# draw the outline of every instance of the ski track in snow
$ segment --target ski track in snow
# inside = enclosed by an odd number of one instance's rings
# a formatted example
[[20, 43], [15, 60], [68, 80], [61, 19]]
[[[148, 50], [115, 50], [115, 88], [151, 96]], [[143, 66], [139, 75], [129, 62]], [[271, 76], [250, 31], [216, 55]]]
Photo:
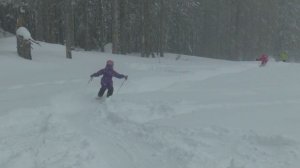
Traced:
[[53, 85], [61, 85], [73, 83], [80, 83], [84, 81], [81, 79], [74, 79], [72, 80], [62, 80], [47, 82], [40, 82], [29, 84], [20, 85], [19, 83], [19, 85], [15, 85], [5, 88], [0, 88], [0, 90], [4, 91], [4, 90], [8, 91], [9, 90], [15, 90], [27, 88], [36, 87], [46, 86]]
[[[19, 118], [23, 118], [19, 125], [15, 125], [14, 121], [9, 125], [0, 127], [1, 130], [10, 129], [13, 133], [5, 135], [1, 139], [0, 148], [6, 156], [0, 156], [6, 161], [0, 161], [0, 167], [17, 167], [22, 164], [26, 167], [94, 167], [101, 165], [105, 167], [116, 167], [121, 166], [130, 167], [182, 167], [195, 168], [201, 165], [205, 167], [262, 167], [261, 165], [269, 165], [276, 168], [285, 167], [294, 167], [287, 162], [295, 160], [299, 157], [297, 143], [287, 138], [279, 136], [272, 136], [270, 137], [259, 135], [254, 132], [237, 132], [218, 127], [210, 127], [199, 129], [177, 129], [155, 125], [148, 123], [138, 123], [133, 120], [118, 115], [116, 106], [113, 104], [118, 104], [118, 100], [111, 99], [104, 102], [100, 107], [90, 102], [91, 107], [70, 107], [68, 103], [62, 104], [52, 110], [47, 107], [38, 109], [34, 112], [26, 111], [18, 111], [9, 114]], [[117, 158], [123, 161], [122, 163], [116, 163], [108, 165], [104, 160]], [[57, 104], [69, 97], [57, 97], [53, 103]], [[98, 150], [102, 150], [105, 155], [99, 156]], [[78, 100], [70, 98], [72, 100], [70, 104], [74, 103]], [[15, 138], [21, 136], [23, 140], [19, 141]], [[30, 128], [25, 132], [21, 127]], [[19, 163], [26, 159], [29, 163]], [[105, 143], [105, 147], [100, 145]], [[26, 112], [26, 114], [19, 114]]]
[[[162, 127], [151, 124], [151, 120], [169, 117], [176, 114], [174, 107], [176, 103], [170, 104], [154, 102], [147, 102], [132, 105], [117, 99], [108, 100], [98, 107], [94, 104], [86, 109], [71, 107], [83, 100], [63, 104], [59, 103], [72, 97], [55, 98], [53, 105], [59, 106], [52, 110], [47, 107], [35, 110], [37, 114], [26, 116], [18, 114], [25, 112], [31, 114], [30, 110], [11, 113], [13, 119], [19, 118], [24, 121], [17, 126], [9, 125], [0, 130], [10, 129], [14, 134], [1, 137], [0, 148], [4, 155], [0, 157], [1, 167], [57, 167], [100, 167], [117, 167], [124, 166], [125, 160], [125, 167], [162, 167], [195, 168], [200, 165], [210, 168], [224, 167], [229, 168], [260, 167], [260, 165], [272, 165], [272, 168], [293, 167], [288, 161], [294, 162], [299, 156], [297, 145], [294, 141], [281, 136], [267, 137], [258, 135], [254, 132], [242, 133], [232, 132], [223, 128], [215, 127], [210, 127], [197, 130], [193, 129], [186, 129], [180, 130], [168, 127]], [[235, 106], [246, 106], [272, 104], [281, 102], [267, 102], [241, 105], [231, 104], [213, 104], [197, 107], [198, 108], [221, 108]], [[7, 90], [46, 85], [59, 85], [71, 81], [54, 81], [54, 82], [12, 86]], [[120, 111], [129, 112], [133, 110], [125, 107], [136, 107], [133, 116], [120, 114]], [[105, 160], [109, 160], [119, 158], [123, 162], [105, 163]], [[147, 108], [150, 116], [138, 116], [137, 113], [146, 114]], [[99, 156], [97, 150], [103, 150], [105, 155]], [[221, 150], [231, 154], [227, 156], [219, 152]], [[98, 140], [107, 146], [98, 146]], [[26, 133], [22, 127], [30, 128]], [[21, 143], [15, 138], [22, 137]], [[148, 121], [139, 120], [150, 117]], [[60, 114], [69, 114], [64, 117]], [[140, 111], [136, 110], [140, 105]], [[62, 117], [66, 119], [61, 121]], [[64, 124], [69, 122], [72, 124]]]
[[[26, 122], [20, 125], [31, 129], [26, 133], [22, 128], [18, 134], [18, 128], [10, 127], [9, 129], [16, 133], [12, 138], [8, 134], [5, 138], [1, 138], [1, 149], [7, 154], [5, 162], [1, 162], [1, 167], [17, 167], [21, 166], [34, 167], [95, 167], [101, 165], [105, 167], [118, 167], [125, 163], [105, 163], [105, 160], [120, 158], [126, 161], [126, 167], [162, 167], [195, 168], [200, 165], [211, 168], [216, 167], [238, 168], [248, 166], [258, 167], [268, 164], [275, 168], [286, 167], [294, 167], [285, 160], [296, 160], [299, 156], [296, 143], [289, 139], [282, 137], [266, 137], [258, 135], [254, 132], [244, 133], [240, 133], [232, 132], [223, 128], [213, 127], [204, 128], [199, 130], [189, 129], [179, 130], [168, 127], [162, 127], [151, 124], [151, 117], [154, 119], [169, 117], [176, 114], [174, 108], [175, 104], [169, 104], [153, 102], [144, 102], [144, 104], [140, 104], [141, 113], [147, 109], [150, 111], [159, 112], [150, 116], [140, 116], [141, 119], [150, 117], [150, 120], [145, 123], [135, 116], [127, 118], [118, 112], [123, 110], [116, 107], [131, 107], [128, 104], [112, 100], [104, 101], [104, 106], [94, 107], [95, 113], [88, 118], [81, 116], [88, 111], [94, 111], [90, 108], [77, 110], [74, 108], [69, 109], [71, 117], [76, 118], [71, 123], [76, 129], [69, 126], [63, 130], [68, 124], [61, 124], [68, 121], [59, 121], [61, 117], [55, 117], [57, 113], [66, 112], [67, 108], [77, 102], [72, 102], [64, 105], [66, 108], [59, 107], [55, 113], [51, 113], [45, 112], [43, 121]], [[13, 86], [7, 89], [21, 89], [25, 87], [30, 87], [48, 85], [59, 85], [71, 81], [56, 81], [47, 83], [37, 83], [29, 85], [21, 85]], [[98, 156], [96, 151], [105, 149], [105, 147], [99, 147], [95, 141], [101, 141], [109, 146], [108, 150], [118, 148], [114, 151], [105, 151], [111, 153], [104, 156]], [[231, 104], [213, 104], [203, 106], [199, 108], [222, 108], [230, 106], [238, 106], [233, 103]], [[267, 102], [265, 103], [243, 104], [246, 106], [272, 104], [277, 102]], [[22, 135], [24, 139], [20, 145], [14, 138]], [[232, 155], [228, 155], [219, 154], [219, 150], [227, 151]], [[82, 128], [77, 127], [79, 121], [82, 125], [86, 125]], [[53, 111], [46, 108], [40, 111]], [[28, 163], [19, 163], [27, 159]], [[149, 150], [145, 151], [140, 151], [139, 148]], [[275, 156], [278, 162], [273, 163]], [[103, 158], [100, 162], [97, 158]], [[133, 107], [138, 107], [136, 103]], [[66, 120], [71, 118], [66, 116]], [[129, 108], [124, 110], [131, 111]], [[86, 124], [85, 121], [91, 121]], [[55, 103], [59, 105], [59, 101]], [[55, 147], [59, 145], [59, 149]]]
[[[88, 96], [78, 99], [83, 92], [79, 91], [71, 94], [63, 94], [52, 99], [53, 106], [30, 110], [21, 110], [9, 113], [10, 117], [22, 122], [15, 126], [14, 121], [4, 127], [0, 127], [0, 130], [10, 129], [14, 133], [1, 138], [0, 149], [6, 154], [0, 157], [4, 158], [0, 163], [0, 167], [45, 167], [79, 167], [117, 167], [121, 166], [130, 167], [162, 167], [195, 168], [201, 166], [211, 168], [231, 168], [264, 167], [260, 165], [269, 165], [273, 168], [279, 168], [283, 167], [294, 168], [288, 163], [293, 163], [299, 158], [298, 145], [295, 141], [281, 136], [265, 136], [252, 132], [240, 132], [215, 126], [198, 129], [177, 129], [170, 127], [151, 124], [152, 120], [167, 118], [181, 114], [180, 107], [188, 107], [188, 102], [173, 100], [164, 102], [149, 100], [125, 100], [126, 94], [106, 100], [99, 105], [99, 100], [88, 101]], [[259, 102], [240, 104], [218, 104], [192, 105], [195, 109], [212, 108], [230, 108], [236, 106], [243, 106], [264, 105], [280, 103], [281, 102]], [[59, 81], [36, 83], [28, 85], [20, 85], [11, 88], [20, 89], [24, 87], [65, 84], [73, 81]], [[116, 158], [121, 158], [122, 162], [108, 163], [104, 162]], [[23, 137], [22, 142], [18, 141], [15, 137]], [[99, 150], [103, 151], [105, 155], [99, 155]], [[21, 127], [30, 128], [25, 132]], [[297, 103], [297, 100], [291, 100], [290, 103]], [[81, 107], [80, 103], [87, 106]], [[23, 163], [24, 159], [28, 161]], [[104, 146], [98, 145], [107, 144]]]

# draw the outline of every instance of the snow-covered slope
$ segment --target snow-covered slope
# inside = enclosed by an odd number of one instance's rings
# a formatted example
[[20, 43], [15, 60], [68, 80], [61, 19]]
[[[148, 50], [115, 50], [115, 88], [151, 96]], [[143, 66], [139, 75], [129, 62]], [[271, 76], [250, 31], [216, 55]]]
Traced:
[[14, 36], [12, 34], [5, 31], [0, 27], [0, 38], [7, 37], [9, 37]]
[[[34, 46], [32, 62], [18, 57], [16, 53], [15, 38], [1, 38], [0, 44], [0, 168], [121, 168], [254, 168], [296, 168], [300, 166], [299, 136], [300, 117], [299, 64], [270, 62], [265, 68], [259, 68], [257, 62], [235, 62], [183, 56], [177, 61], [175, 55], [170, 54], [163, 58], [149, 59], [132, 56], [113, 55], [94, 52], [74, 52], [72, 60], [65, 59], [64, 46], [42, 43], [42, 47]], [[119, 91], [122, 80], [114, 79], [115, 92], [113, 97], [104, 101], [96, 99], [99, 86], [99, 78], [88, 84], [89, 75], [103, 67], [107, 59], [114, 59], [117, 72], [129, 75], [129, 79]]]

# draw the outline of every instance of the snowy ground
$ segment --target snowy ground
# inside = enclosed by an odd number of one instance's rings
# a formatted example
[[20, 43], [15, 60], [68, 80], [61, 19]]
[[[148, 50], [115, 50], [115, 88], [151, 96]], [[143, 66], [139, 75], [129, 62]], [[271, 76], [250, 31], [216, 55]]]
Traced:
[[[42, 47], [33, 46], [33, 61], [28, 61], [16, 56], [15, 38], [1, 38], [0, 44], [0, 168], [171, 168], [296, 168], [300, 167], [299, 135], [300, 119], [299, 64], [270, 62], [267, 67], [259, 68], [257, 62], [235, 62], [183, 56], [177, 61], [175, 55], [168, 55], [164, 58], [147, 59], [133, 56], [114, 55], [95, 52], [74, 52], [72, 61], [65, 59], [64, 46], [42, 43]], [[88, 84], [89, 75], [104, 66], [106, 59], [114, 59], [116, 71], [129, 75], [129, 79], [117, 94], [117, 91], [123, 80], [114, 79], [115, 93], [113, 97], [102, 102], [96, 98], [99, 87], [99, 78]]]

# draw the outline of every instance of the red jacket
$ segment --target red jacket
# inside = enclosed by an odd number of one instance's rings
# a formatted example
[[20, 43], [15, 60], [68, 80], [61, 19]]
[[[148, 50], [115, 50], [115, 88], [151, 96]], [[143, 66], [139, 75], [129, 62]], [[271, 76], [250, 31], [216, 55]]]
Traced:
[[260, 61], [265, 64], [266, 63], [267, 63], [269, 59], [267, 55], [266, 54], [262, 54], [257, 60], [258, 61]]

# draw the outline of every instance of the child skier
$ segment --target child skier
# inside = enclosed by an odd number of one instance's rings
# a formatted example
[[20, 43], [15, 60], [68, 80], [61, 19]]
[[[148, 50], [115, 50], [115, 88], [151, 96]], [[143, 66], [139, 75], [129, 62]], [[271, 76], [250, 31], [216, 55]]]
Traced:
[[288, 55], [286, 51], [282, 51], [280, 54], [280, 57], [281, 61], [286, 62], [288, 59]]
[[262, 54], [259, 58], [256, 59], [256, 61], [261, 61], [260, 67], [261, 66], [265, 66], [267, 63], [269, 59], [267, 55], [266, 54]]
[[101, 87], [98, 93], [98, 97], [102, 97], [103, 96], [106, 89], [108, 89], [107, 96], [108, 97], [110, 97], [113, 93], [114, 88], [113, 87], [113, 82], [112, 77], [115, 77], [121, 79], [121, 78], [125, 78], [126, 81], [128, 77], [127, 75], [120, 74], [116, 72], [113, 68], [114, 63], [112, 60], [108, 60], [106, 63], [106, 67], [91, 75], [90, 74], [91, 79], [94, 77], [98, 77], [102, 75], [104, 76], [101, 79]]

